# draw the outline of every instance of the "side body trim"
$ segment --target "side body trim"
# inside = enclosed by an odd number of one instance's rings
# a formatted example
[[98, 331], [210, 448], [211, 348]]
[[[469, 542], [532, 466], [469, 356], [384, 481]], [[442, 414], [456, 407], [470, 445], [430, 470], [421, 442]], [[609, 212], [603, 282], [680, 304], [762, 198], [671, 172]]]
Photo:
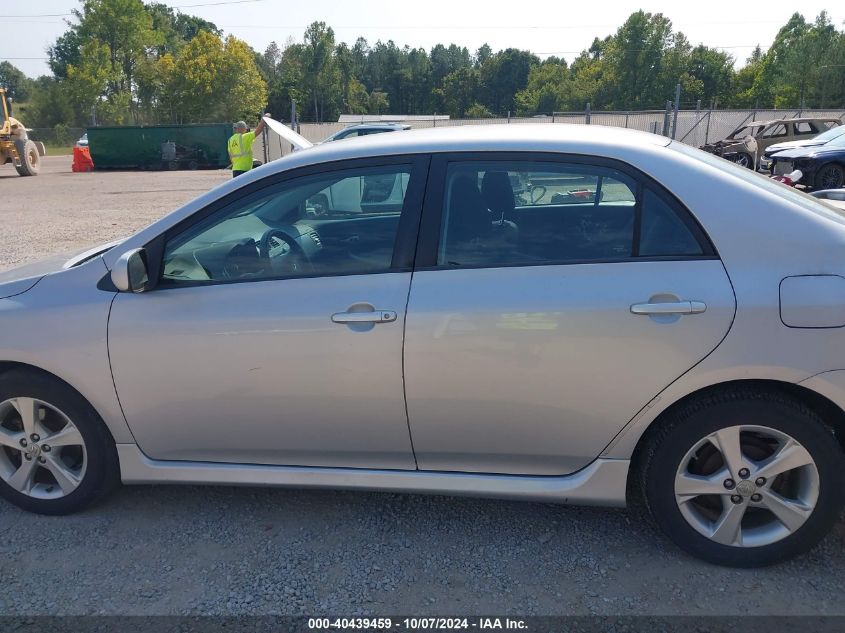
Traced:
[[528, 476], [466, 473], [273, 466], [177, 461], [158, 461], [147, 458], [135, 444], [117, 444], [123, 484], [189, 484], [266, 486], [300, 488], [324, 488], [483, 497], [551, 502], [578, 505], [625, 507], [627, 478], [630, 462], [625, 459], [598, 459], [578, 472], [565, 476]]

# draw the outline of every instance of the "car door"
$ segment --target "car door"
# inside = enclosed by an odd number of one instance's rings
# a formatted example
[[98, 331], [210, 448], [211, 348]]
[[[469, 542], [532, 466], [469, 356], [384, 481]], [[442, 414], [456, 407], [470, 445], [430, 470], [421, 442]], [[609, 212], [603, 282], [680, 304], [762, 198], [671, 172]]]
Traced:
[[602, 159], [536, 154], [491, 154], [439, 157], [433, 160], [407, 314], [404, 363], [409, 421], [419, 468], [429, 470], [556, 475], [574, 472], [596, 458], [619, 430], [664, 388], [712, 351], [728, 332], [735, 311], [734, 295], [724, 268], [703, 231], [685, 209], [659, 185], [626, 166]]
[[[121, 293], [115, 299], [109, 320], [109, 348], [115, 384], [126, 419], [140, 448], [153, 459], [290, 465], [411, 469], [415, 467], [406, 418], [402, 372], [403, 323], [428, 158], [399, 157], [311, 167], [256, 183], [211, 206], [149, 245], [147, 252], [159, 284], [141, 294]], [[402, 182], [400, 202], [370, 209], [362, 199], [370, 179]]]

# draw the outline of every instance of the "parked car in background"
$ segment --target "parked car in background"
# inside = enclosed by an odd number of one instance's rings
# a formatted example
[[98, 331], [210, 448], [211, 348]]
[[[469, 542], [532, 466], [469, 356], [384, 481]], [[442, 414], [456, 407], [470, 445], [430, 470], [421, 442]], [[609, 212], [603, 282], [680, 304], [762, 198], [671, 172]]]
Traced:
[[87, 147], [89, 146], [88, 135], [86, 131], [79, 139], [76, 144], [76, 146], [81, 147]]
[[845, 186], [845, 133], [823, 145], [782, 151], [772, 156], [772, 171], [773, 175], [787, 174], [797, 169], [801, 171], [802, 177], [795, 183], [813, 189], [836, 189]]
[[717, 142], [704, 145], [701, 149], [732, 161], [744, 167], [754, 168], [767, 148], [776, 143], [801, 139], [808, 139], [843, 123], [837, 118], [795, 118], [753, 122], [736, 130], [725, 139]]
[[350, 138], [375, 134], [407, 130], [411, 129], [411, 126], [407, 124], [387, 122], [385, 123], [378, 122], [376, 123], [364, 123], [349, 126], [330, 136], [323, 141], [324, 143], [334, 141]]
[[575, 125], [479, 125], [382, 135], [295, 152], [217, 187], [118, 244], [0, 274], [0, 414], [0, 495], [29, 511], [60, 515], [80, 510], [122, 482], [261, 485], [438, 493], [615, 506], [642, 503], [669, 537], [691, 553], [711, 562], [745, 567], [773, 563], [809, 550], [838, 522], [845, 492], [845, 295], [845, 216], [824, 202], [666, 137], [610, 127]]
[[823, 145], [832, 140], [837, 138], [845, 133], [845, 125], [839, 125], [828, 130], [810, 139], [797, 140], [778, 143], [770, 146], [764, 151], [760, 161], [759, 167], [763, 170], [770, 170], [772, 165], [771, 157], [775, 154], [781, 151], [819, 146]]

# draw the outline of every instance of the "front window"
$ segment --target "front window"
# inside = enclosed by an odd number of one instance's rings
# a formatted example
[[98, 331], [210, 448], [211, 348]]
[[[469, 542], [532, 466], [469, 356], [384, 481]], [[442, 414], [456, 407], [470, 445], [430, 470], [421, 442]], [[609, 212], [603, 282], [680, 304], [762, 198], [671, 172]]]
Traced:
[[743, 139], [748, 136], [756, 137], [762, 126], [746, 126], [737, 130], [731, 134], [728, 138], [730, 139], [739, 140]]
[[776, 124], [778, 125], [773, 125], [765, 129], [762, 134], [762, 138], [774, 138], [783, 137], [787, 136], [787, 129], [785, 124]]
[[163, 284], [251, 280], [285, 277], [383, 272], [390, 269], [401, 214], [410, 178], [410, 166], [398, 165], [352, 170], [345, 170], [301, 178], [264, 188], [230, 204], [219, 212], [166, 242], [163, 264]]

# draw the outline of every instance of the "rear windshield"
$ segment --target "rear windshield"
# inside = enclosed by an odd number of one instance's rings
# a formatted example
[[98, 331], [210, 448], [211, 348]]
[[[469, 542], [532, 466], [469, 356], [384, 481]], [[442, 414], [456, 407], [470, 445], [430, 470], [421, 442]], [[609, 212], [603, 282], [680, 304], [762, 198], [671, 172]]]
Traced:
[[714, 155], [673, 140], [668, 147], [743, 180], [762, 189], [786, 199], [804, 208], [841, 224], [845, 224], [845, 212], [814, 197], [776, 181], [769, 177]]

